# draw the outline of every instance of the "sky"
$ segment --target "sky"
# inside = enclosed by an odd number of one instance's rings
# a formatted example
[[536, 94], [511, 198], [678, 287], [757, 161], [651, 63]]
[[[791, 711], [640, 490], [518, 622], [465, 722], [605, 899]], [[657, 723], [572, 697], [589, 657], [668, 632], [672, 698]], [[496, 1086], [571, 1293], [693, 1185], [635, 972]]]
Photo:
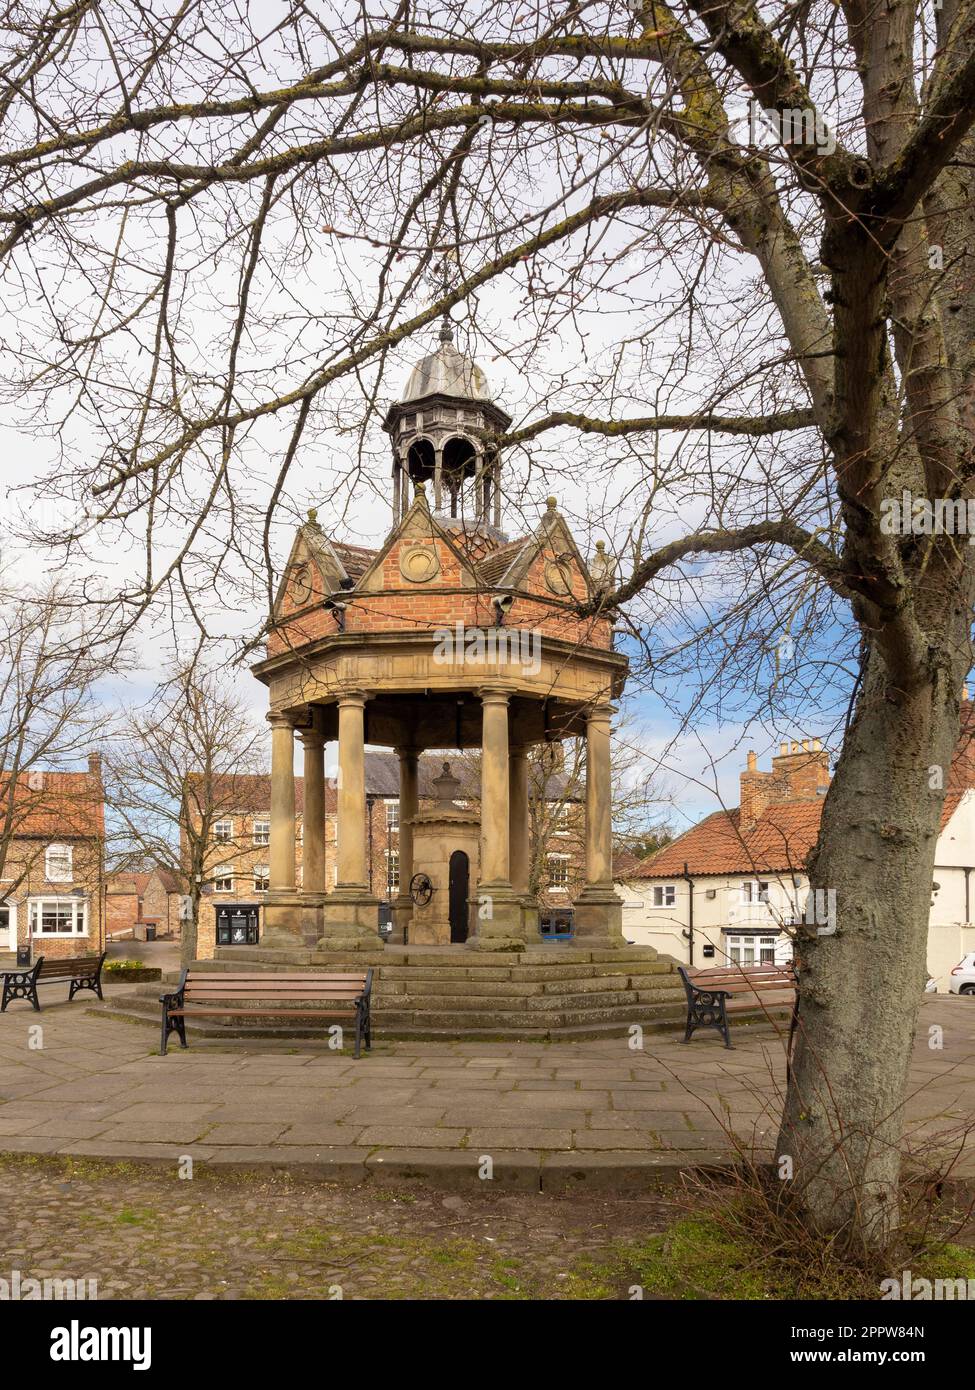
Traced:
[[[681, 731], [694, 697], [690, 683], [661, 674], [651, 690], [645, 680], [633, 680], [621, 708], [619, 736], [657, 775], [662, 805], [648, 809], [648, 820], [666, 814], [679, 829], [721, 805], [738, 804], [738, 776], [752, 747], [764, 768], [780, 739], [821, 737], [828, 743], [835, 709], [799, 726], [785, 716], [773, 726], [750, 717], [746, 701], [698, 715]], [[627, 272], [588, 299], [554, 331], [541, 332], [533, 354], [505, 354], [504, 341], [545, 318], [547, 295], [560, 266], [555, 262], [532, 284], [514, 275], [479, 291], [476, 306], [455, 309], [457, 346], [472, 351], [486, 372], [495, 398], [520, 424], [538, 413], [540, 401], [560, 398], [587, 381], [590, 369], [627, 348], [633, 318], [623, 292]], [[344, 383], [329, 401], [330, 419], [295, 459], [271, 533], [271, 554], [278, 571], [287, 559], [295, 527], [313, 506], [327, 534], [376, 546], [388, 531], [391, 512], [390, 455], [378, 421], [418, 359], [436, 347], [436, 324], [392, 352], [365, 439], [356, 432], [362, 401]], [[643, 476], [635, 457], [631, 475], [619, 463], [612, 472], [600, 466], [599, 446], [565, 434], [529, 463], [521, 452], [506, 461], [504, 528], [517, 535], [536, 524], [551, 491], [587, 556], [601, 535], [613, 551], [623, 552], [642, 499], [627, 493]], [[56, 529], [71, 508], [32, 492], [34, 482], [57, 471], [61, 442], [24, 403], [12, 402], [0, 422], [0, 566], [14, 567], [19, 578], [39, 580], [58, 563], [31, 536]], [[323, 235], [319, 224], [299, 276], [267, 293], [261, 312], [329, 320], [357, 300], [368, 304], [379, 257], [367, 244]], [[173, 642], [192, 643], [193, 628], [183, 615], [173, 629], [166, 612], [149, 613], [132, 640], [137, 670], [103, 688], [106, 710], [145, 703], [171, 662]], [[753, 267], [746, 266], [719, 284], [701, 284], [697, 292], [713, 320], [714, 334], [680, 378], [680, 395], [668, 394], [659, 407], [680, 410], [715, 373], [722, 325], [735, 325], [736, 299]], [[183, 349], [201, 372], [220, 322], [219, 307], [234, 303], [236, 277], [229, 257], [210, 266], [200, 301], [188, 311]], [[262, 593], [241, 577], [235, 592], [213, 590], [214, 660], [230, 659], [239, 640], [259, 629], [266, 611]], [[71, 572], [78, 585], [95, 577], [110, 591], [139, 572], [136, 540], [95, 532], [87, 553], [71, 558]], [[291, 421], [276, 417], [254, 432], [238, 486], [240, 506], [264, 504], [273, 474], [270, 455], [280, 449]], [[663, 333], [637, 361], [632, 398], [618, 403], [623, 413], [657, 406], [656, 393], [668, 373], [674, 346]], [[28, 300], [0, 305], [0, 347], [11, 353], [37, 330], [43, 309]], [[680, 245], [640, 290], [649, 303], [680, 291], [694, 265]], [[693, 496], [671, 501], [662, 494], [652, 544], [658, 544], [695, 525], [698, 510]], [[227, 667], [227, 678], [258, 720], [264, 714], [266, 690], [241, 664]], [[102, 444], [75, 419], [68, 440], [76, 455], [98, 457]], [[437, 289], [424, 282], [402, 308], [403, 318], [431, 302]], [[133, 341], [130, 360], [120, 359], [117, 384], [138, 380], [140, 357]], [[666, 436], [653, 441], [665, 461], [679, 457], [680, 439]], [[556, 188], [550, 174], [539, 181], [539, 204]], [[181, 532], [156, 537], [161, 559]], [[356, 466], [362, 473], [350, 497], [345, 481]], [[108, 244], [113, 233], [108, 225], [90, 233]], [[67, 299], [76, 292], [69, 278], [56, 286]], [[148, 266], [155, 248], [148, 242], [141, 250]], [[599, 254], [612, 251], [612, 237], [600, 241]], [[619, 648], [637, 657], [636, 647], [622, 639]]]

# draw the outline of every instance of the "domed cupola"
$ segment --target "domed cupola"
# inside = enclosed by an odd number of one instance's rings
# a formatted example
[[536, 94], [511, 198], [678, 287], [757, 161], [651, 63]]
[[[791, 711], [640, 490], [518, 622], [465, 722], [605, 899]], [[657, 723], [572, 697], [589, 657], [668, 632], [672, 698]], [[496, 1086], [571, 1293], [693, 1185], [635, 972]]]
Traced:
[[393, 443], [393, 518], [395, 526], [408, 510], [411, 499], [410, 482], [432, 482], [433, 510], [437, 518], [471, 528], [498, 530], [501, 524], [500, 461], [496, 450], [485, 447], [484, 434], [507, 431], [512, 419], [492, 401], [484, 370], [454, 346], [451, 323], [445, 315], [440, 332], [438, 350], [422, 359], [412, 370], [402, 398], [390, 407], [383, 424]]

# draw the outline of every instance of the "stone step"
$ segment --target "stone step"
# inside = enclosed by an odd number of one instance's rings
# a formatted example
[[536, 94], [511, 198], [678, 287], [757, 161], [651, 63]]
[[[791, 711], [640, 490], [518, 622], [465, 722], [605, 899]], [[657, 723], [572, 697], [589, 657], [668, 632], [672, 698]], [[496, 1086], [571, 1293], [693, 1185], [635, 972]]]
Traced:
[[[498, 1011], [485, 1013], [404, 1011], [383, 1016], [373, 1015], [376, 1040], [415, 1039], [519, 1039], [543, 1041], [550, 1038], [598, 1035], [625, 1036], [635, 1023], [649, 1029], [679, 1026], [685, 1013], [679, 1004], [668, 1006], [631, 1004], [623, 1007], [547, 1013]], [[274, 1024], [259, 1027], [197, 1020], [187, 1022], [188, 1037], [218, 1041], [242, 1039], [321, 1039], [325, 1030], [306, 1024], [292, 1028]], [[130, 996], [128, 1002], [120, 998], [87, 1008], [87, 1013], [121, 1019], [150, 1028], [159, 1028], [159, 1009], [140, 1008]]]
[[618, 959], [603, 963], [590, 963], [472, 967], [467, 964], [468, 957], [446, 963], [411, 966], [389, 961], [372, 962], [361, 960], [324, 963], [319, 958], [308, 962], [270, 962], [242, 959], [231, 961], [223, 959], [196, 962], [194, 968], [211, 970], [216, 973], [240, 970], [278, 972], [299, 969], [322, 973], [363, 970], [371, 964], [377, 980], [467, 980], [502, 983], [511, 980], [525, 983], [580, 980], [625, 976], [672, 976], [677, 972], [669, 962]]
[[374, 999], [395, 999], [407, 993], [419, 997], [451, 997], [455, 996], [490, 998], [555, 997], [570, 994], [595, 994], [623, 989], [666, 990], [682, 987], [673, 976], [649, 976], [620, 974], [562, 981], [487, 981], [446, 978], [438, 980], [424, 980], [413, 977], [389, 980], [383, 975], [373, 983]]
[[643, 1024], [653, 1019], [666, 1018], [677, 1021], [683, 1018], [685, 1012], [679, 1003], [668, 1005], [647, 1005], [633, 1002], [614, 1006], [541, 1012], [484, 1011], [480, 1013], [466, 1010], [448, 1012], [397, 1010], [375, 1018], [376, 1033], [397, 1036], [402, 1028], [421, 1027], [452, 1032], [457, 1038], [466, 1037], [471, 1029], [490, 1027], [524, 1029], [528, 1035], [557, 1028], [613, 1023], [624, 1025]]
[[593, 950], [567, 946], [531, 947], [523, 952], [488, 952], [457, 946], [448, 949], [387, 947], [376, 950], [369, 948], [349, 954], [331, 953], [305, 946], [298, 946], [285, 952], [261, 947], [218, 947], [214, 959], [204, 964], [217, 969], [279, 968], [362, 969], [367, 965], [415, 969], [461, 968], [473, 971], [532, 970], [566, 969], [588, 971], [593, 964], [661, 966], [664, 971], [673, 970], [674, 963], [650, 947], [627, 946], [616, 950]]
[[[638, 1022], [647, 1032], [674, 1031], [682, 1026], [683, 1014], [656, 1013], [638, 1020], [629, 1015], [621, 1021], [579, 1023], [572, 1025], [557, 1025], [546, 1016], [538, 1027], [491, 1023], [483, 1018], [473, 1022], [459, 1035], [456, 1026], [448, 1028], [433, 1026], [428, 1023], [385, 1025], [381, 1031], [376, 1027], [376, 1041], [433, 1041], [536, 1042], [579, 1041], [629, 1037], [633, 1022]], [[295, 1043], [324, 1049], [327, 1045], [320, 1034], [312, 1034], [307, 1030], [273, 1030], [228, 1026], [187, 1024], [187, 1033], [191, 1045], [214, 1043], [250, 1042], [258, 1045]], [[126, 1011], [120, 1007], [95, 1006], [85, 1012], [103, 1016], [107, 1012], [113, 1017], [152, 1029], [158, 1029], [158, 1019]], [[171, 1037], [170, 1049], [178, 1049], [178, 1043]]]
[[594, 995], [577, 994], [562, 996], [522, 996], [506, 998], [466, 996], [437, 996], [432, 998], [410, 993], [395, 996], [391, 999], [374, 1001], [374, 1015], [379, 1020], [404, 1011], [421, 1011], [425, 1013], [435, 1013], [444, 1010], [460, 1010], [473, 1014], [489, 1013], [524, 1014], [528, 1012], [551, 1013], [571, 1009], [584, 1010], [591, 1007], [604, 1007], [638, 1003], [637, 991], [607, 991]]

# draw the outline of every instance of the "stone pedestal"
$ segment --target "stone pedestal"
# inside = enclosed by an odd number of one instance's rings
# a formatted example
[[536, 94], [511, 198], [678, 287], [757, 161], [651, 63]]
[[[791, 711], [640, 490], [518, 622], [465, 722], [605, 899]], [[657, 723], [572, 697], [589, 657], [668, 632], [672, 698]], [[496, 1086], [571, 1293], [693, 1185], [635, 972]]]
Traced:
[[587, 885], [574, 903], [574, 923], [573, 944], [578, 947], [613, 949], [626, 945], [622, 929], [622, 902], [610, 885]]
[[385, 944], [378, 932], [378, 917], [379, 899], [367, 893], [338, 888], [325, 895], [322, 911], [323, 931], [317, 947], [322, 951], [351, 950], [382, 950]]
[[412, 923], [414, 905], [408, 893], [400, 892], [391, 902], [391, 930], [388, 940], [388, 945], [405, 945], [409, 937], [409, 930]]
[[467, 943], [474, 949], [481, 951], [523, 951], [527, 944], [525, 936], [525, 915], [522, 897], [514, 891], [509, 883], [494, 884], [480, 883], [477, 889], [475, 912], [476, 935]]
[[325, 891], [313, 892], [303, 889], [301, 895], [301, 921], [302, 933], [305, 939], [316, 941], [322, 937], [323, 927], [322, 909], [326, 898]]
[[266, 897], [263, 912], [263, 928], [261, 934], [261, 945], [269, 949], [301, 949], [304, 945], [304, 919], [305, 907], [303, 895], [297, 891], [271, 890]]

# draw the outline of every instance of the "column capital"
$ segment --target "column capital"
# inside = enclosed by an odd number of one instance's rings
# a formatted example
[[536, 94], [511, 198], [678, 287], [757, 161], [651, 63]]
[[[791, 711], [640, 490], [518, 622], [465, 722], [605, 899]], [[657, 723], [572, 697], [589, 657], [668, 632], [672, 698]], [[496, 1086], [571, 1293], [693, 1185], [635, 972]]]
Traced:
[[508, 704], [514, 692], [511, 688], [487, 686], [478, 688], [477, 693], [483, 704]]
[[400, 760], [409, 759], [418, 759], [421, 750], [413, 746], [397, 745], [394, 748], [394, 753]]
[[282, 712], [271, 711], [265, 717], [267, 722], [271, 724], [272, 728], [290, 727], [294, 731], [294, 721], [293, 717]]
[[618, 712], [618, 707], [605, 700], [587, 708], [586, 713], [586, 718], [587, 722], [603, 721], [610, 721]]
[[336, 702], [339, 707], [348, 706], [355, 706], [364, 707], [370, 697], [370, 693], [360, 690], [352, 690], [341, 693], [337, 697]]
[[320, 747], [324, 747], [325, 741], [324, 733], [313, 727], [308, 728], [302, 728], [297, 731], [299, 739], [305, 749], [315, 749]]

